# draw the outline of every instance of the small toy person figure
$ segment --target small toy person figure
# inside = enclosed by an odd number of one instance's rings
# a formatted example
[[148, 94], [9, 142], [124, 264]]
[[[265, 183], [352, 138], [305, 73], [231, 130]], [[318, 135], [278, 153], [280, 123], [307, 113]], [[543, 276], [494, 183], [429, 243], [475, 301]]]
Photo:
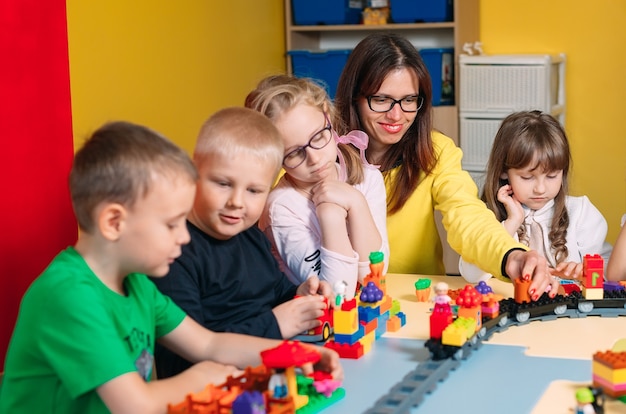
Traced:
[[346, 298], [347, 283], [346, 282], [342, 280], [335, 283], [333, 287], [336, 296], [335, 297], [335, 302], [336, 306], [341, 306], [345, 300]]
[[284, 368], [275, 368], [274, 372], [270, 378], [268, 385], [268, 391], [272, 394], [273, 398], [284, 398], [288, 395], [287, 388], [287, 381]]
[[435, 304], [435, 310], [441, 307], [448, 305], [451, 300], [450, 296], [448, 294], [449, 287], [447, 283], [443, 282], [439, 282], [434, 286], [435, 296], [433, 300]]
[[596, 414], [596, 411], [593, 406], [594, 398], [592, 391], [588, 388], [578, 388], [575, 395], [577, 403], [575, 410], [575, 414]]

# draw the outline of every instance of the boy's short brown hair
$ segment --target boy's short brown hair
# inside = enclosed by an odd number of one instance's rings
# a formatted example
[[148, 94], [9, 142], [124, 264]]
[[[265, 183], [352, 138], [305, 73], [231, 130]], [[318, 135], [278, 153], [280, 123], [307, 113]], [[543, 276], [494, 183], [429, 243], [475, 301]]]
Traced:
[[257, 157], [261, 160], [270, 162], [275, 168], [275, 178], [280, 170], [284, 153], [284, 145], [283, 140], [278, 130], [268, 118], [258, 112], [251, 109], [240, 107], [229, 107], [221, 110], [212, 115], [201, 127], [195, 147], [193, 157], [198, 166], [208, 154], [230, 157], [238, 153], [244, 153]]
[[127, 122], [119, 121], [105, 124], [93, 133], [75, 155], [69, 179], [72, 204], [80, 230], [91, 232], [94, 226], [94, 210], [101, 202], [116, 202], [129, 207], [149, 192], [155, 175], [166, 175], [176, 177], [182, 175], [194, 183], [197, 179], [197, 172], [188, 154], [166, 138], [147, 127]]

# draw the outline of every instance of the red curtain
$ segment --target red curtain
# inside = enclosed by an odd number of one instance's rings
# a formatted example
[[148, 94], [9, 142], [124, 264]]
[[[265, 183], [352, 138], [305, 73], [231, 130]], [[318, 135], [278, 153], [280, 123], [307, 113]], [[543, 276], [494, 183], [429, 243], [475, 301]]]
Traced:
[[68, 51], [65, 0], [0, 0], [0, 190], [3, 194], [0, 206], [0, 355], [3, 371], [6, 350], [16, 319], [21, 298], [27, 288], [58, 251], [75, 242], [77, 231], [71, 208], [67, 180], [73, 153]]

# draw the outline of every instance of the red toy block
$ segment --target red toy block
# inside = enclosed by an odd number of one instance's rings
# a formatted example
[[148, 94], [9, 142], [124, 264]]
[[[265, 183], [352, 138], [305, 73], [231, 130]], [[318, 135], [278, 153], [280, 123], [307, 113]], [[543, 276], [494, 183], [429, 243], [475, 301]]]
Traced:
[[583, 266], [582, 285], [588, 288], [603, 288], [604, 274], [604, 262], [602, 257], [598, 254], [590, 255], [588, 254], [583, 257]]
[[357, 307], [357, 302], [356, 298], [353, 298], [353, 299], [346, 301], [343, 302], [341, 306], [341, 310], [344, 311], [349, 311]]
[[364, 355], [364, 351], [363, 345], [359, 342], [352, 344], [339, 344], [334, 341], [328, 341], [324, 346], [337, 352], [341, 358], [353, 359], [357, 359]]
[[434, 310], [430, 317], [430, 338], [436, 339], [440, 339], [443, 331], [446, 327], [452, 323], [453, 317], [451, 309], [449, 305], [442, 305]]

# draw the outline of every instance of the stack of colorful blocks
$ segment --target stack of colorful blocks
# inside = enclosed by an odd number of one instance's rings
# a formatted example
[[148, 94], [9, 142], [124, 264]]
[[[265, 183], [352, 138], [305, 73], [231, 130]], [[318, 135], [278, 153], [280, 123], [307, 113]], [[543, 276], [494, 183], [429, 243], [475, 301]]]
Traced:
[[592, 364], [593, 382], [593, 386], [601, 388], [605, 394], [614, 398], [618, 398], [626, 396], [626, 351], [617, 352], [609, 350], [604, 352], [599, 351], [594, 354]]
[[334, 324], [334, 339], [327, 342], [324, 346], [337, 351], [342, 358], [358, 359], [370, 350], [374, 341], [387, 331], [394, 332], [406, 324], [406, 316], [400, 309], [399, 302], [385, 294], [382, 299], [372, 303], [360, 301], [355, 298], [342, 304], [340, 308], [335, 309], [333, 316]]

